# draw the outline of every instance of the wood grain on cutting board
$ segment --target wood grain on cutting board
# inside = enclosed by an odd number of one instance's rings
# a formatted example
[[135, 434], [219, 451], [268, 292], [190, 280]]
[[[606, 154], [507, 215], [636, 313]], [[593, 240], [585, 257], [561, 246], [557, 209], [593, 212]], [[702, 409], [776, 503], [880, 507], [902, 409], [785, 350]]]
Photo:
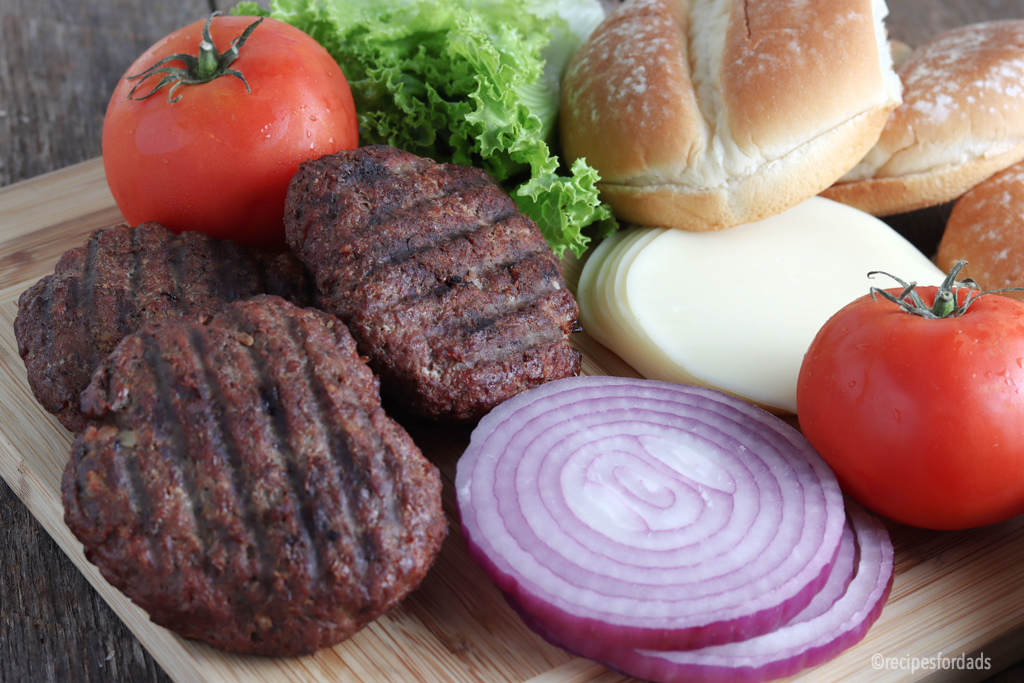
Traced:
[[[58, 485], [72, 437], [32, 398], [12, 330], [19, 294], [51, 270], [62, 252], [81, 244], [92, 230], [119, 222], [120, 216], [107, 190], [100, 161], [95, 159], [0, 190], [0, 473], [31, 511], [174, 680], [203, 682], [394, 681], [530, 681], [534, 683], [607, 683], [631, 680], [590, 662], [577, 659], [537, 638], [516, 618], [484, 573], [470, 560], [458, 532], [452, 485], [457, 459], [468, 442], [469, 430], [448, 428], [399, 416], [426, 455], [440, 468], [445, 485], [444, 503], [452, 530], [434, 567], [423, 584], [399, 608], [338, 646], [302, 658], [278, 659], [232, 655], [183, 639], [158, 626], [107, 583], [84, 558], [80, 545], [63, 523]], [[897, 551], [897, 571], [892, 595], [879, 620], [862, 643], [830, 662], [794, 678], [802, 681], [980, 680], [1024, 655], [1024, 518], [1003, 524], [964, 532], [932, 532], [894, 525], [892, 532]], [[630, 367], [583, 333], [573, 339], [585, 356], [584, 373], [634, 374]], [[991, 665], [983, 670], [912, 670], [911, 660], [962, 655]], [[907, 661], [878, 669], [876, 656]], [[578, 275], [579, 264], [567, 260], [565, 267], [570, 281]]]

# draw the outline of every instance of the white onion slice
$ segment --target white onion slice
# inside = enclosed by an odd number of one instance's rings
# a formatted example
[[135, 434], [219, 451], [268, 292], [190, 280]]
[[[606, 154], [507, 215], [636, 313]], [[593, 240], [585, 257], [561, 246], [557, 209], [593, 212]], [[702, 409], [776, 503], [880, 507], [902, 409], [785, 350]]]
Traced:
[[479, 423], [457, 467], [456, 488], [463, 532], [471, 552], [500, 588], [548, 625], [623, 646], [664, 650], [689, 649], [744, 639], [776, 629], [806, 607], [826, 582], [838, 553], [845, 518], [841, 493], [831, 470], [796, 430], [765, 411], [715, 390], [671, 383], [613, 377], [577, 377], [549, 383], [505, 401]]
[[860, 641], [878, 617], [891, 589], [893, 577], [893, 549], [886, 527], [856, 504], [851, 502], [848, 512], [853, 533], [844, 535], [844, 549], [840, 556], [848, 556], [852, 564], [856, 537], [856, 564], [852, 580], [839, 595], [833, 595], [833, 602], [816, 614], [804, 614], [773, 632], [741, 642], [719, 645], [697, 650], [670, 652], [628, 649], [573, 636], [566, 640], [557, 637], [540, 621], [524, 611], [509, 597], [510, 602], [532, 629], [550, 642], [580, 655], [595, 659], [623, 673], [659, 683], [728, 681], [738, 683], [758, 683], [788, 676], [827, 661]]

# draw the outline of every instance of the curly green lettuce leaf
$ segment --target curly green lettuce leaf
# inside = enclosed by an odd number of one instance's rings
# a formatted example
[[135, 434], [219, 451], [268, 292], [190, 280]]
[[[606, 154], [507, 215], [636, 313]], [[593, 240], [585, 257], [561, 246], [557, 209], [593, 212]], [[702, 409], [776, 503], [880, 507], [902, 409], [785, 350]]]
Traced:
[[[578, 159], [569, 170], [551, 150], [558, 110], [560, 77], [571, 54], [604, 14], [597, 0], [394, 0], [272, 0], [270, 16], [301, 28], [324, 46], [338, 62], [350, 83], [358, 112], [361, 144], [385, 144], [440, 161], [484, 168], [509, 191], [523, 212], [534, 220], [557, 255], [568, 248], [580, 256], [590, 240], [582, 228], [596, 222], [601, 235], [613, 224], [610, 211], [598, 198], [597, 172]], [[233, 13], [258, 12], [254, 2], [237, 5]]]
[[[536, 173], [525, 183], [516, 188], [511, 194], [523, 213], [531, 217], [539, 225], [553, 251], [561, 258], [567, 247], [577, 256], [582, 255], [591, 239], [609, 236], [617, 229], [617, 224], [608, 207], [599, 201], [596, 186], [599, 174], [582, 159], [578, 159], [572, 164], [571, 177], [557, 175], [553, 171]], [[592, 235], [583, 235], [581, 229], [588, 226], [593, 226]]]

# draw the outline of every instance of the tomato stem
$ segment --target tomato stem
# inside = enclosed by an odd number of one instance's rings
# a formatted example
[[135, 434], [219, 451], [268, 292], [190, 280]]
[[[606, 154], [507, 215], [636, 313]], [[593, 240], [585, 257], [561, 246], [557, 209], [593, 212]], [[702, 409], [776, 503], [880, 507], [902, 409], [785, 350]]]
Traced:
[[197, 67], [196, 71], [200, 78], [212, 78], [217, 70], [219, 63], [219, 55], [213, 43], [204, 38], [200, 44]]
[[[966, 259], [956, 262], [939, 287], [932, 305], [927, 306], [915, 290], [917, 286], [916, 282], [908, 283], [897, 277], [883, 271], [872, 271], [868, 273], [869, 279], [877, 274], [885, 275], [895, 280], [904, 288], [898, 297], [881, 288], [871, 287], [870, 292], [873, 299], [878, 295], [896, 304], [905, 312], [931, 319], [938, 319], [961, 316], [966, 312], [972, 302], [984, 295], [1008, 291], [1024, 291], [1022, 287], [1005, 288], [983, 291], [973, 279], [967, 278], [958, 281], [956, 278], [967, 263]], [[962, 288], [968, 290], [961, 304], [959, 292]]]
[[937, 294], [931, 310], [935, 317], [940, 318], [949, 316], [953, 311], [956, 305], [955, 296], [952, 291], [946, 290], [940, 290]]
[[[129, 99], [144, 100], [152, 96], [169, 84], [168, 103], [175, 103], [182, 96], [174, 94], [181, 85], [195, 85], [205, 83], [225, 75], [233, 76], [241, 80], [245, 86], [247, 93], [252, 91], [242, 72], [228, 68], [239, 55], [239, 51], [256, 27], [263, 21], [264, 17], [259, 18], [247, 27], [241, 35], [233, 39], [228, 49], [222, 55], [217, 51], [210, 34], [210, 25], [213, 18], [222, 13], [218, 11], [210, 14], [203, 27], [203, 37], [200, 43], [198, 56], [181, 53], [168, 56], [160, 60], [139, 74], [126, 76], [127, 80], [139, 80], [127, 95]], [[140, 97], [133, 97], [136, 91], [148, 77], [162, 73], [162, 79], [154, 86], [150, 92]], [[164, 66], [176, 60], [184, 63], [184, 67]]]

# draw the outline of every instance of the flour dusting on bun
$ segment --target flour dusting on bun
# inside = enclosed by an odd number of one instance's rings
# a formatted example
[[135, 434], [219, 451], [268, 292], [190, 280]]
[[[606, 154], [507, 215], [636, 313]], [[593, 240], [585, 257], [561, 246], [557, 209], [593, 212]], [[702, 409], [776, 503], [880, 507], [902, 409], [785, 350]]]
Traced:
[[903, 104], [893, 113], [878, 142], [861, 163], [823, 195], [880, 216], [902, 213], [955, 200], [977, 183], [1024, 159], [1024, 20], [1007, 20], [967, 25], [941, 34], [913, 52], [897, 71], [904, 85]]
[[800, 2], [771, 0], [629, 0], [607, 18], [575, 55], [564, 78], [561, 123], [562, 144], [569, 161], [582, 157], [601, 174], [600, 190], [619, 218], [635, 223], [698, 230], [714, 230], [774, 215], [825, 189], [857, 164], [874, 144], [891, 112], [900, 103], [900, 91], [882, 21], [888, 9], [881, 0], [817, 0]]

